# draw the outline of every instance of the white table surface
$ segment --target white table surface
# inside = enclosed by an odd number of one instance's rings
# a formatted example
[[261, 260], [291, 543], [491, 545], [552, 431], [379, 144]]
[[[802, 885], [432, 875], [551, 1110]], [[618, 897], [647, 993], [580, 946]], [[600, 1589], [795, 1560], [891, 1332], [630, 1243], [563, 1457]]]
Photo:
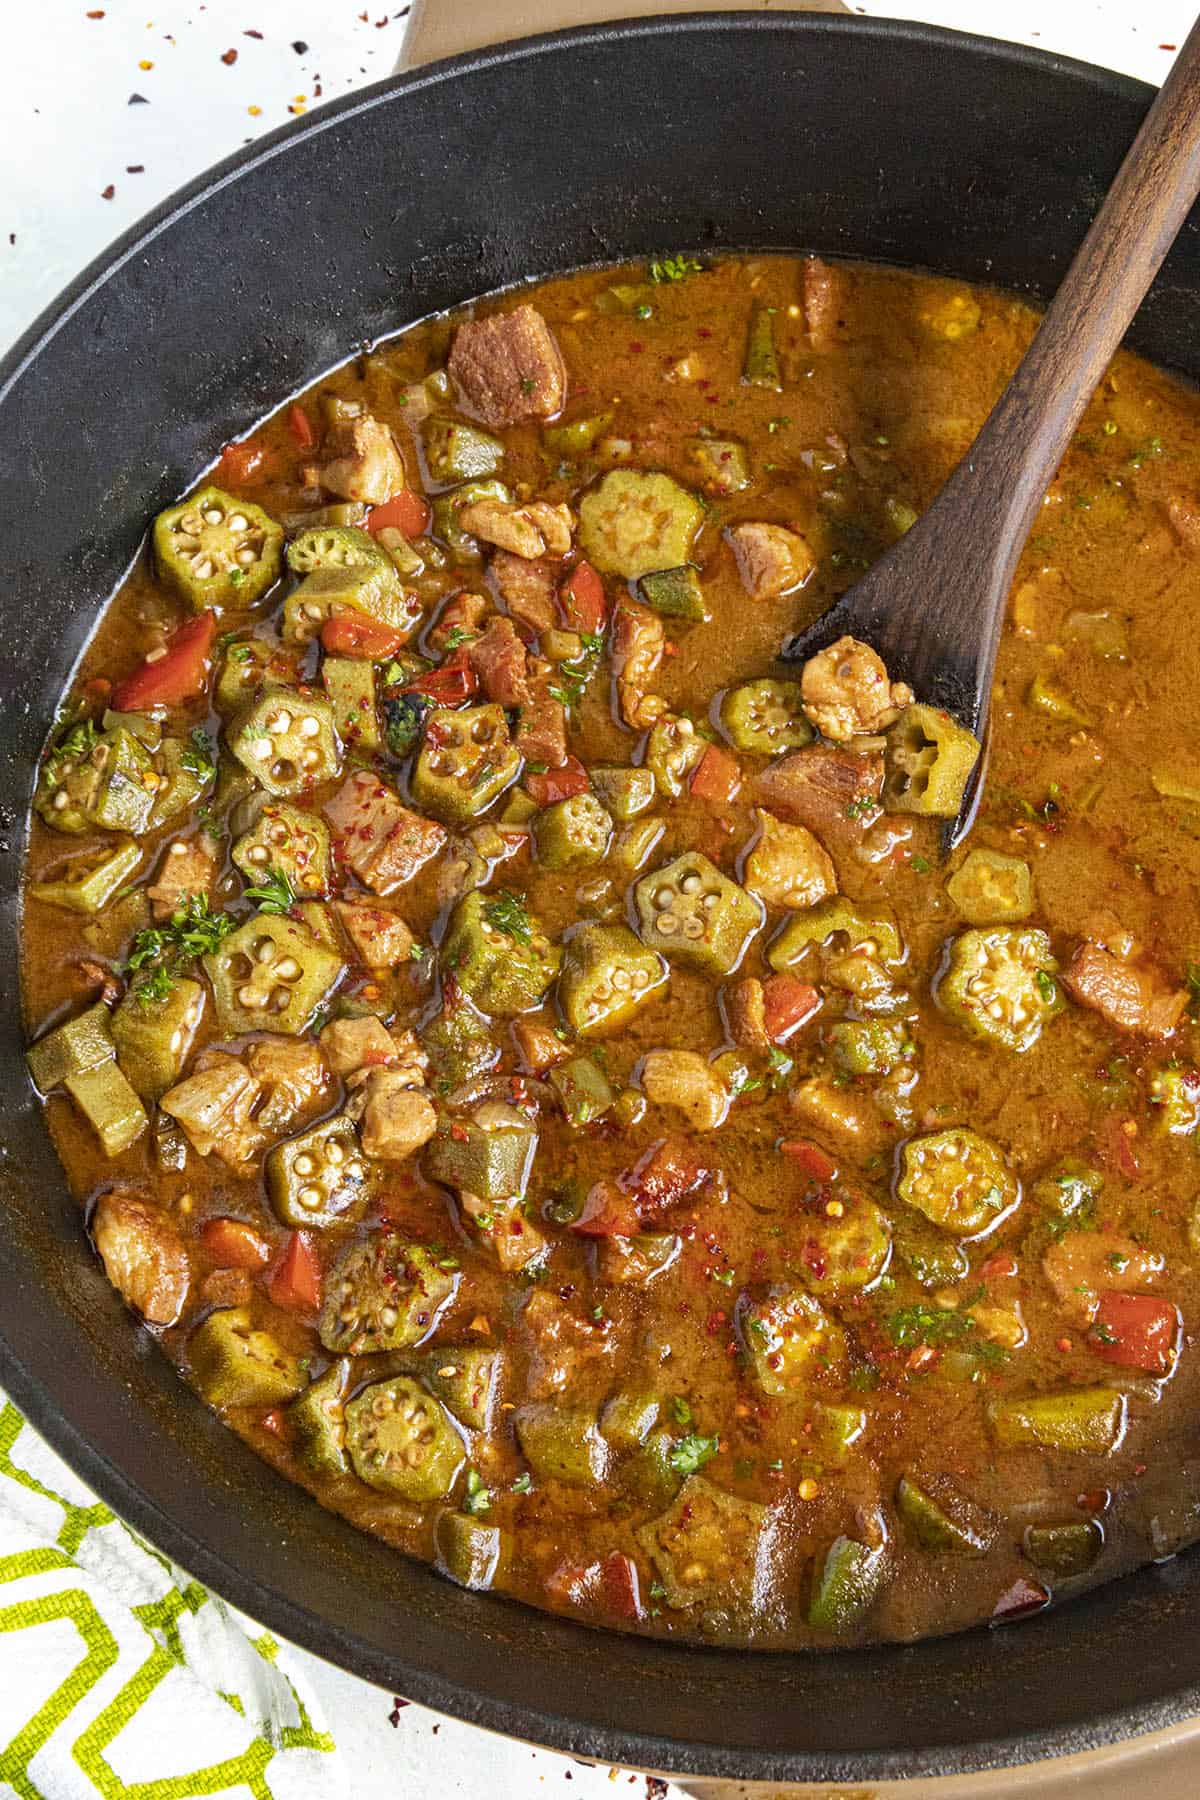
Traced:
[[[0, 136], [0, 348], [17, 336], [75, 273], [145, 211], [213, 162], [291, 116], [388, 74], [400, 53], [408, 6], [395, 0], [149, 0], [3, 0], [6, 97]], [[643, 1778], [582, 1764], [495, 1738], [413, 1706], [393, 1714], [390, 1697], [309, 1657], [308, 1671], [341, 1748], [355, 1800], [520, 1800], [563, 1791], [580, 1800], [647, 1795]], [[851, 10], [973, 30], [1074, 55], [1157, 83], [1195, 15], [1190, 0], [855, 0]], [[488, 0], [458, 0], [483, 12]]]

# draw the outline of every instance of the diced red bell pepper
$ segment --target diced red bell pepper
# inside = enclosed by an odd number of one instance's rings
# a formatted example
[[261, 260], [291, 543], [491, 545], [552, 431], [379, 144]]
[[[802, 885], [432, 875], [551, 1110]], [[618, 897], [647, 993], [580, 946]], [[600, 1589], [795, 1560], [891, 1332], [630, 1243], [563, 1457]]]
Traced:
[[1015, 1278], [1019, 1271], [1017, 1260], [1010, 1252], [998, 1251], [988, 1258], [979, 1269], [979, 1278], [986, 1282], [990, 1282], [994, 1280]]
[[215, 472], [218, 483], [229, 483], [235, 486], [246, 483], [265, 474], [268, 460], [264, 449], [250, 440], [228, 444], [223, 450]]
[[621, 1182], [633, 1194], [639, 1213], [654, 1215], [667, 1209], [692, 1193], [713, 1174], [712, 1168], [700, 1158], [691, 1143], [681, 1138], [668, 1138], [651, 1147]]
[[1180, 1331], [1180, 1316], [1175, 1306], [1154, 1296], [1110, 1291], [1102, 1294], [1095, 1318], [1087, 1337], [1088, 1347], [1102, 1360], [1118, 1366], [1135, 1368], [1151, 1374], [1165, 1375], [1174, 1367]]
[[594, 1184], [588, 1194], [583, 1215], [572, 1227], [575, 1231], [587, 1237], [634, 1236], [641, 1230], [641, 1222], [635, 1200], [612, 1180], [602, 1179]]
[[330, 618], [322, 626], [321, 639], [324, 649], [332, 655], [364, 660], [381, 660], [395, 654], [406, 643], [406, 633], [377, 620], [356, 613], [343, 613]]
[[782, 1043], [814, 1016], [821, 1006], [821, 995], [816, 988], [791, 976], [782, 974], [770, 977], [763, 985], [764, 1024], [767, 1034], [773, 1043]]
[[302, 452], [310, 449], [316, 444], [316, 433], [308, 415], [300, 404], [294, 403], [289, 409], [287, 417], [290, 432], [298, 447]]
[[473, 669], [463, 665], [446, 667], [423, 674], [406, 683], [399, 692], [419, 694], [435, 707], [450, 708], [463, 705], [477, 694], [479, 683]]
[[1043, 1585], [1028, 1577], [1020, 1575], [998, 1599], [992, 1611], [992, 1621], [997, 1624], [1006, 1623], [1042, 1610], [1050, 1603], [1050, 1593]]
[[715, 745], [710, 745], [705, 751], [692, 776], [689, 790], [694, 799], [713, 806], [724, 806], [731, 802], [741, 786], [741, 769], [735, 758], [725, 750]]
[[544, 1591], [551, 1606], [562, 1608], [581, 1608], [593, 1602], [599, 1582], [599, 1563], [587, 1565], [572, 1561], [563, 1561], [556, 1565], [544, 1581]]
[[601, 1561], [599, 1579], [600, 1595], [605, 1611], [614, 1618], [626, 1621], [636, 1621], [642, 1617], [639, 1574], [637, 1566], [629, 1556], [618, 1552], [612, 1552]]
[[229, 1217], [217, 1217], [206, 1222], [199, 1233], [200, 1241], [207, 1254], [218, 1267], [254, 1270], [263, 1267], [270, 1259], [271, 1253], [269, 1244], [252, 1226], [240, 1220]]
[[823, 1149], [808, 1140], [784, 1140], [779, 1147], [781, 1152], [794, 1162], [804, 1175], [814, 1182], [823, 1183], [831, 1181], [837, 1175], [837, 1164]]
[[560, 768], [529, 772], [523, 777], [523, 785], [537, 806], [544, 807], [588, 791], [590, 784], [587, 772], [581, 761], [572, 755]]
[[267, 1287], [271, 1299], [281, 1306], [303, 1312], [317, 1312], [321, 1306], [322, 1270], [318, 1254], [310, 1235], [296, 1231], [290, 1235], [281, 1261], [269, 1277]]
[[558, 590], [559, 609], [566, 629], [591, 634], [603, 632], [607, 617], [607, 602], [601, 577], [587, 561], [580, 561], [565, 578]]
[[1128, 1181], [1139, 1181], [1141, 1177], [1141, 1167], [1131, 1135], [1125, 1128], [1130, 1121], [1113, 1113], [1105, 1119], [1100, 1134], [1102, 1154], [1107, 1164]]
[[375, 507], [367, 514], [366, 529], [374, 535], [386, 528], [398, 530], [405, 538], [412, 539], [422, 536], [428, 531], [432, 518], [432, 511], [427, 501], [411, 489], [405, 489], [381, 505]]
[[121, 711], [136, 710], [156, 705], [174, 705], [201, 694], [207, 685], [210, 657], [217, 626], [216, 614], [206, 611], [185, 622], [174, 632], [163, 655], [152, 661], [147, 661], [114, 687], [111, 698], [113, 708]]

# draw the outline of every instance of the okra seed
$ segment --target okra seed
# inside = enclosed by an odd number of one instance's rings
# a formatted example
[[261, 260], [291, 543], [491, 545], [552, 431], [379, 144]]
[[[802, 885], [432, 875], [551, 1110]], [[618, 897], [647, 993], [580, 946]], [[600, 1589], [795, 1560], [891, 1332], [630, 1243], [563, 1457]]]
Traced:
[[649, 982], [649, 976], [646, 970], [638, 969], [633, 976], [633, 988], [639, 991], [645, 989]]
[[663, 886], [654, 894], [654, 905], [659, 909], [664, 909], [671, 905], [675, 897], [673, 890], [669, 887]]
[[321, 729], [319, 720], [311, 716], [306, 716], [300, 720], [298, 727], [299, 735], [303, 738], [311, 738], [318, 735]]
[[344, 1148], [336, 1142], [330, 1142], [326, 1148], [326, 1156], [328, 1161], [336, 1166], [341, 1164], [345, 1158]]
[[181, 1048], [184, 1040], [184, 1033], [182, 1027], [179, 1027], [172, 1033], [169, 1044], [169, 1048], [172, 1055], [176, 1055]]
[[355, 1182], [362, 1179], [364, 1172], [362, 1163], [355, 1162], [347, 1165], [345, 1172], [346, 1179], [351, 1182]]
[[257, 552], [252, 548], [248, 546], [238, 551], [236, 559], [239, 565], [243, 567], [247, 567], [254, 563], [257, 559]]
[[391, 1330], [395, 1325], [399, 1316], [396, 1307], [386, 1307], [381, 1310], [380, 1319], [381, 1323], [386, 1330]]
[[719, 895], [713, 891], [704, 896], [702, 903], [705, 910], [713, 910], [719, 903]]
[[52, 806], [54, 810], [60, 811], [65, 809], [69, 803], [68, 796], [65, 790], [61, 789], [53, 796]]
[[688, 916], [683, 921], [682, 927], [685, 937], [696, 939], [704, 935], [705, 928], [702, 920], [693, 916]]
[[296, 1158], [293, 1166], [296, 1174], [302, 1177], [306, 1177], [314, 1172], [316, 1166], [312, 1157], [304, 1154]]
[[315, 1186], [307, 1186], [299, 1190], [297, 1197], [300, 1205], [309, 1210], [313, 1210], [321, 1204], [322, 1196], [320, 1189]]
[[675, 915], [669, 912], [661, 912], [657, 918], [656, 925], [659, 932], [665, 935], [671, 935], [679, 929], [679, 920]]
[[301, 972], [300, 965], [295, 958], [288, 956], [275, 965], [274, 972], [280, 981], [291, 981], [297, 978]]
[[316, 766], [321, 761], [320, 752], [314, 748], [304, 751], [301, 758], [302, 766], [310, 768]]
[[202, 520], [195, 512], [186, 514], [180, 521], [178, 529], [191, 535], [198, 534], [202, 528]]
[[305, 604], [301, 609], [303, 616], [313, 622], [319, 622], [323, 621], [325, 614], [323, 607], [311, 602]]
[[236, 532], [241, 532], [249, 529], [249, 522], [245, 515], [238, 513], [230, 516], [228, 523], [229, 528]]
[[203, 516], [205, 523], [212, 525], [219, 525], [222, 521], [223, 515], [219, 508], [210, 507], [204, 511]]
[[612, 994], [613, 988], [612, 984], [606, 979], [597, 984], [595, 991], [595, 999], [602, 1001], [609, 998]]
[[276, 946], [272, 938], [265, 936], [256, 941], [253, 952], [254, 958], [258, 963], [266, 963], [273, 960], [276, 950]]
[[628, 992], [631, 986], [631, 976], [629, 970], [617, 970], [612, 977], [612, 985], [618, 992]]
[[269, 860], [269, 852], [264, 846], [254, 846], [247, 854], [247, 860], [259, 866], [265, 865]]
[[683, 877], [679, 884], [681, 892], [685, 894], [696, 894], [700, 889], [702, 884], [700, 875], [693, 872]]
[[267, 1003], [267, 996], [258, 989], [247, 984], [239, 990], [237, 997], [240, 1005], [248, 1009], [263, 1008]]
[[267, 722], [267, 729], [273, 735], [281, 736], [286, 734], [290, 729], [292, 722], [291, 714], [286, 710], [282, 710]]
[[203, 580], [211, 578], [216, 572], [216, 565], [209, 556], [194, 558], [192, 566], [193, 572], [198, 579]]
[[265, 762], [272, 754], [271, 746], [266, 739], [256, 739], [251, 742], [251, 754], [254, 759], [260, 762]]
[[181, 856], [187, 854], [188, 846], [183, 840], [175, 840], [169, 847], [169, 854], [173, 856]]

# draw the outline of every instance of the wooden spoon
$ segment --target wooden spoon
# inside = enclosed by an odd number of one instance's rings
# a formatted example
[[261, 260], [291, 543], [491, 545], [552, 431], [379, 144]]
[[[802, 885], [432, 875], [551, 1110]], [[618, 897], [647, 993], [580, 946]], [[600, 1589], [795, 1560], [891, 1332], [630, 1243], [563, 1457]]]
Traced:
[[[805, 659], [845, 634], [866, 642], [881, 654], [892, 678], [908, 681], [918, 699], [943, 709], [983, 738], [996, 657], [1011, 580], [1035, 516], [1090, 399], [1200, 191], [1200, 20], [1194, 25], [1018, 368], [968, 451], [930, 508], [896, 545], [809, 629], [786, 642], [781, 653], [789, 661]], [[943, 848], [952, 849], [970, 829], [982, 791], [986, 744], [956, 818], [945, 825]]]

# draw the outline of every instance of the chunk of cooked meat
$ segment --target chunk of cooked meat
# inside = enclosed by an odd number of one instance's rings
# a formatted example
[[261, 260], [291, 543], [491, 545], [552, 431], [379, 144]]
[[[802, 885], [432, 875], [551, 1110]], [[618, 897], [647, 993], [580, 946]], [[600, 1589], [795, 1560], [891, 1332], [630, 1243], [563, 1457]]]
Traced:
[[467, 649], [468, 665], [473, 669], [488, 700], [496, 702], [505, 707], [516, 707], [526, 705], [530, 699], [526, 668], [526, 650], [510, 619], [498, 615], [492, 618], [484, 631]]
[[613, 617], [611, 639], [611, 656], [622, 717], [633, 729], [644, 729], [653, 724], [665, 710], [665, 701], [650, 692], [650, 686], [663, 661], [666, 639], [664, 623], [660, 616], [640, 603], [626, 599], [617, 604]]
[[155, 882], [145, 890], [155, 921], [167, 920], [188, 896], [209, 896], [215, 878], [217, 866], [216, 854], [209, 846], [211, 841], [204, 836], [188, 839], [174, 839], [167, 845], [158, 868]]
[[527, 303], [508, 313], [470, 322], [458, 327], [447, 368], [468, 408], [491, 429], [500, 429], [530, 418], [547, 418], [561, 410], [566, 394], [566, 372], [560, 350], [543, 316]]
[[405, 921], [390, 908], [346, 901], [336, 901], [335, 910], [361, 963], [369, 969], [388, 969], [404, 965], [411, 961], [416, 939]]
[[654, 1218], [693, 1193], [712, 1178], [716, 1172], [686, 1138], [671, 1136], [652, 1146], [620, 1180], [621, 1188], [629, 1192], [643, 1221]]
[[199, 1059], [194, 1072], [172, 1088], [160, 1100], [161, 1109], [179, 1122], [193, 1148], [203, 1157], [216, 1153], [234, 1172], [245, 1172], [245, 1165], [267, 1145], [267, 1134], [253, 1116], [263, 1096], [263, 1086], [242, 1060], [220, 1052], [207, 1052]]
[[740, 1048], [768, 1053], [771, 1047], [771, 1039], [766, 1026], [765, 1002], [763, 983], [755, 977], [747, 977], [737, 983], [727, 995], [725, 1003], [730, 1032], [733, 1040]]
[[567, 720], [565, 706], [550, 690], [555, 684], [555, 678], [549, 664], [536, 663], [528, 671], [529, 698], [521, 708], [514, 740], [522, 755], [529, 761], [557, 768], [564, 765], [568, 757]]
[[756, 809], [761, 834], [746, 860], [744, 880], [746, 886], [767, 904], [793, 909], [807, 908], [837, 892], [837, 879], [832, 859], [806, 826], [782, 823], [763, 809]]
[[818, 1077], [813, 1077], [799, 1084], [789, 1095], [789, 1106], [807, 1128], [828, 1139], [833, 1139], [841, 1148], [861, 1154], [874, 1154], [887, 1140], [888, 1134], [868, 1094], [839, 1087]]
[[570, 548], [574, 519], [569, 507], [564, 504], [555, 506], [542, 501], [518, 504], [491, 499], [481, 499], [463, 508], [459, 515], [459, 522], [463, 530], [509, 553], [528, 560], [538, 560], [547, 554], [562, 555]]
[[484, 595], [468, 591], [464, 591], [452, 596], [445, 604], [429, 633], [429, 646], [439, 654], [443, 653], [450, 635], [455, 631], [475, 635], [482, 630], [484, 621], [490, 609], [490, 603]]
[[1103, 1231], [1068, 1231], [1043, 1253], [1042, 1269], [1068, 1320], [1081, 1328], [1089, 1325], [1097, 1312], [1102, 1294], [1107, 1291], [1132, 1292], [1149, 1285], [1164, 1268], [1164, 1257], [1128, 1238]]
[[715, 1130], [726, 1118], [730, 1101], [729, 1091], [717, 1072], [700, 1053], [687, 1050], [653, 1050], [645, 1057], [641, 1076], [643, 1090], [652, 1104], [671, 1107], [680, 1112], [694, 1131]]
[[901, 708], [911, 703], [914, 694], [906, 684], [891, 682], [884, 662], [870, 646], [847, 635], [806, 661], [801, 678], [803, 708], [811, 723], [828, 738], [843, 742], [857, 735], [877, 733], [895, 720]]
[[490, 568], [498, 593], [510, 616], [529, 639], [555, 627], [557, 620], [555, 597], [561, 570], [558, 562], [547, 558], [529, 559], [498, 549], [491, 559]]
[[351, 774], [324, 808], [339, 837], [348, 865], [364, 884], [383, 897], [407, 882], [444, 846], [448, 835], [443, 827], [404, 806], [397, 793], [369, 770], [360, 769]]
[[523, 1202], [519, 1199], [504, 1201], [487, 1200], [465, 1191], [460, 1191], [459, 1198], [463, 1211], [494, 1251], [501, 1269], [510, 1272], [525, 1268], [543, 1254], [547, 1246], [546, 1236], [525, 1216]]
[[539, 1074], [567, 1059], [571, 1052], [554, 1027], [538, 1019], [516, 1019], [512, 1026], [512, 1035], [523, 1068], [528, 1072]]
[[806, 331], [813, 349], [819, 352], [827, 351], [835, 345], [844, 286], [844, 277], [841, 270], [832, 268], [818, 257], [808, 257], [801, 264], [801, 301]]
[[364, 1068], [387, 1066], [392, 1061], [395, 1048], [391, 1037], [381, 1020], [369, 1015], [364, 1017], [333, 1020], [321, 1031], [319, 1041], [335, 1075], [342, 1078]]
[[877, 819], [884, 774], [883, 756], [875, 752], [864, 754], [833, 746], [811, 745], [785, 756], [761, 772], [756, 781], [757, 794], [773, 812], [808, 828], [824, 841], [851, 842], [859, 838]]
[[372, 1071], [364, 1085], [365, 1104], [362, 1115], [361, 1138], [363, 1150], [369, 1157], [390, 1161], [404, 1161], [425, 1145], [437, 1132], [437, 1113], [428, 1096], [423, 1090], [412, 1085], [406, 1070], [377, 1069]]
[[772, 599], [794, 591], [806, 581], [817, 564], [807, 541], [800, 534], [780, 525], [756, 521], [749, 521], [733, 526], [728, 534], [743, 584], [749, 597], [755, 600]]
[[569, 1390], [575, 1394], [592, 1379], [601, 1377], [603, 1364], [611, 1352], [613, 1339], [602, 1327], [592, 1324], [575, 1314], [559, 1296], [541, 1287], [532, 1292], [521, 1316], [521, 1322], [532, 1336], [533, 1348], [526, 1385], [530, 1399], [540, 1400], [552, 1398]]
[[143, 1199], [113, 1191], [100, 1196], [90, 1224], [93, 1238], [108, 1278], [128, 1305], [149, 1323], [167, 1327], [178, 1322], [186, 1302], [190, 1280], [188, 1253], [172, 1221], [158, 1208]]
[[1062, 977], [1070, 993], [1082, 1005], [1096, 1011], [1113, 1027], [1161, 1042], [1172, 1035], [1188, 1003], [1187, 990], [1170, 990], [1158, 970], [1124, 961], [1090, 940], [1077, 949]]
[[265, 1090], [265, 1100], [256, 1115], [256, 1123], [272, 1140], [290, 1129], [304, 1116], [313, 1111], [328, 1095], [330, 1084], [328, 1065], [318, 1045], [306, 1040], [272, 1035], [254, 1042], [244, 1055], [250, 1072]]
[[200, 1296], [205, 1305], [220, 1308], [228, 1308], [249, 1304], [253, 1295], [253, 1280], [249, 1270], [240, 1268], [220, 1268], [212, 1271], [205, 1277], [200, 1286]]
[[327, 433], [323, 448], [328, 460], [319, 471], [320, 484], [330, 492], [346, 500], [356, 501], [372, 506], [381, 505], [404, 489], [406, 484], [404, 465], [390, 428], [365, 412], [357, 417], [337, 420]]

